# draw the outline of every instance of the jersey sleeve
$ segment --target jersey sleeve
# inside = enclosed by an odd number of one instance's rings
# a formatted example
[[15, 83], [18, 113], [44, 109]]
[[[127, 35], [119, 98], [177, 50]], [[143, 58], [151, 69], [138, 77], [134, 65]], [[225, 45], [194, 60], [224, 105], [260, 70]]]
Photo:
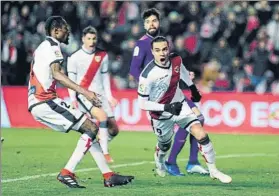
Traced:
[[142, 42], [138, 41], [135, 48], [134, 47], [133, 55], [130, 68], [130, 73], [138, 82], [141, 71], [141, 67], [142, 67], [144, 63], [144, 59], [146, 55], [146, 53]]
[[108, 72], [109, 64], [109, 62], [108, 55], [106, 54], [102, 61], [101, 68], [101, 73], [103, 74]]
[[101, 66], [101, 70], [102, 80], [104, 88], [105, 93], [108, 99], [109, 97], [109, 100], [112, 96], [110, 81], [110, 76], [108, 71], [109, 59], [108, 61], [108, 56], [106, 53], [106, 55], [103, 59]]
[[68, 57], [67, 62], [67, 69], [68, 75], [70, 73], [77, 74], [77, 71], [75, 61], [73, 56], [69, 56], [71, 57]]
[[139, 105], [142, 110], [153, 111], [164, 111], [164, 104], [160, 104], [156, 102], [150, 101], [149, 100], [149, 95], [152, 89], [152, 81], [148, 78], [146, 78], [140, 77], [138, 88], [138, 97]]
[[192, 85], [193, 85], [193, 83], [190, 77], [190, 73], [189, 72], [183, 64], [181, 64], [181, 70], [180, 79], [184, 81], [187, 85], [188, 87]]
[[48, 58], [49, 58], [51, 63], [50, 64], [50, 65], [54, 63], [58, 63], [62, 64], [62, 63], [64, 60], [63, 55], [59, 46], [57, 45], [51, 45], [50, 48]]
[[[72, 81], [76, 83], [77, 77], [77, 71], [75, 62], [73, 57], [68, 57], [67, 62], [67, 70], [69, 79], [73, 80]], [[74, 91], [70, 89], [68, 89], [69, 95], [71, 99], [72, 102], [76, 101], [76, 91]]]

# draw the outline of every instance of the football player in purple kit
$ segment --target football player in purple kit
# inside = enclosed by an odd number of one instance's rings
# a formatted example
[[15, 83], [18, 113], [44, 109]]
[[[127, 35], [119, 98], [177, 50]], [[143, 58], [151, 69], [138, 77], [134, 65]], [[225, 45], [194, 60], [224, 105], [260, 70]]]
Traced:
[[[151, 50], [151, 42], [160, 32], [160, 14], [158, 10], [153, 8], [143, 11], [142, 18], [144, 23], [144, 27], [147, 33], [136, 42], [136, 46], [134, 50], [130, 70], [130, 75], [134, 80], [138, 81], [141, 72], [148, 63], [153, 60], [153, 56]], [[169, 157], [165, 163], [167, 170], [170, 175], [177, 176], [185, 176], [180, 170], [176, 162], [178, 154], [179, 154], [185, 144], [186, 138], [189, 133], [181, 128], [179, 128], [175, 134], [174, 141]], [[198, 160], [198, 144], [196, 139], [190, 134], [190, 154], [188, 163], [186, 166], [186, 172], [190, 173], [209, 174], [209, 172], [201, 166]], [[200, 102], [201, 96], [195, 86], [195, 84], [189, 87], [192, 95], [191, 100], [186, 98], [187, 103], [197, 116], [202, 125], [204, 121], [203, 115], [199, 111], [197, 107], [193, 102]]]

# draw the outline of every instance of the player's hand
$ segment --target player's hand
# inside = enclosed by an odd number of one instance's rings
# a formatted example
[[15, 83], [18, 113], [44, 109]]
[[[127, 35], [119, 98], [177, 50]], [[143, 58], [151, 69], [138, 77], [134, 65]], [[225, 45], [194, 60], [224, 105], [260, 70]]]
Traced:
[[200, 101], [202, 97], [195, 85], [191, 85], [190, 88], [192, 96], [191, 95], [191, 100], [194, 102], [199, 102]]
[[176, 102], [169, 104], [165, 104], [164, 109], [164, 111], [168, 112], [175, 115], [179, 115], [182, 109], [182, 103], [178, 102]]
[[84, 95], [88, 100], [92, 102], [94, 106], [99, 107], [101, 107], [102, 103], [100, 99], [99, 100], [100, 95], [96, 93], [89, 91], [87, 91]]
[[118, 105], [118, 100], [113, 97], [112, 96], [109, 100], [109, 102], [112, 107], [116, 107], [117, 103]]

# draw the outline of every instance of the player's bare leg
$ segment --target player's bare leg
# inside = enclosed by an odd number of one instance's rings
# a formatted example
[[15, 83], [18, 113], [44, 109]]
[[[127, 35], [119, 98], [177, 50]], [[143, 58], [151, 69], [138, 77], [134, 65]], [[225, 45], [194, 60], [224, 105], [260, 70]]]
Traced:
[[[119, 131], [116, 121], [114, 118], [108, 118], [108, 136], [107, 141], [110, 142], [118, 135]], [[104, 151], [105, 157], [108, 163], [110, 163], [114, 162], [114, 161], [111, 156], [107, 148], [107, 151]]]
[[80, 162], [91, 146], [92, 145], [92, 141], [95, 140], [96, 136], [98, 132], [98, 126], [89, 120], [87, 118], [84, 123], [81, 126], [78, 131], [82, 134], [78, 141], [77, 145], [73, 153], [65, 167], [61, 171], [57, 177], [57, 179], [63, 183], [71, 188], [85, 188], [84, 186], [80, 186], [77, 181], [75, 176], [74, 171], [79, 162]]
[[124, 176], [116, 174], [111, 170], [107, 164], [99, 144], [96, 140], [96, 136], [98, 133], [98, 128], [95, 123], [87, 119], [81, 126], [78, 131], [82, 134], [77, 146], [72, 156], [67, 164], [64, 169], [63, 168], [57, 178], [63, 183], [72, 188], [86, 188], [83, 186], [78, 185], [74, 171], [75, 168], [80, 161], [87, 152], [89, 150], [101, 172], [102, 172], [104, 179], [104, 187], [110, 187], [124, 185], [130, 183], [134, 178], [134, 176]]
[[211, 178], [220, 180], [223, 183], [230, 183], [232, 180], [233, 179], [229, 176], [223, 173], [216, 168], [215, 161], [215, 152], [213, 148], [213, 146], [207, 134], [204, 130], [200, 123], [196, 124], [193, 124], [190, 129], [191, 129], [191, 133], [197, 140], [199, 144], [199, 149], [205, 160], [209, 170], [210, 176]]
[[96, 107], [93, 107], [91, 110], [91, 115], [97, 119], [100, 122], [99, 141], [103, 154], [104, 154], [107, 161], [109, 163], [113, 162], [109, 154], [108, 143], [109, 139], [108, 124], [108, 119], [106, 114], [104, 110], [100, 108]]

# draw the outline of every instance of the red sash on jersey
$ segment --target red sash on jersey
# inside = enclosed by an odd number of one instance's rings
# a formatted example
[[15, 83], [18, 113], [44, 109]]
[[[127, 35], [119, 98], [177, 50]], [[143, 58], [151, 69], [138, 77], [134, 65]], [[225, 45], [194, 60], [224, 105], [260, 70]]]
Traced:
[[[182, 61], [180, 56], [175, 56], [174, 58], [170, 59], [172, 68], [172, 74], [168, 89], [167, 90], [158, 103], [162, 104], [166, 104], [171, 103], [171, 102], [175, 95], [177, 87], [179, 83], [180, 77], [180, 68]], [[159, 119], [160, 115], [164, 112], [150, 112], [151, 117], [155, 119]]]
[[85, 88], [88, 89], [98, 70], [100, 66], [103, 59], [107, 53], [104, 51], [96, 51], [91, 63], [87, 71], [82, 80], [80, 85]]

